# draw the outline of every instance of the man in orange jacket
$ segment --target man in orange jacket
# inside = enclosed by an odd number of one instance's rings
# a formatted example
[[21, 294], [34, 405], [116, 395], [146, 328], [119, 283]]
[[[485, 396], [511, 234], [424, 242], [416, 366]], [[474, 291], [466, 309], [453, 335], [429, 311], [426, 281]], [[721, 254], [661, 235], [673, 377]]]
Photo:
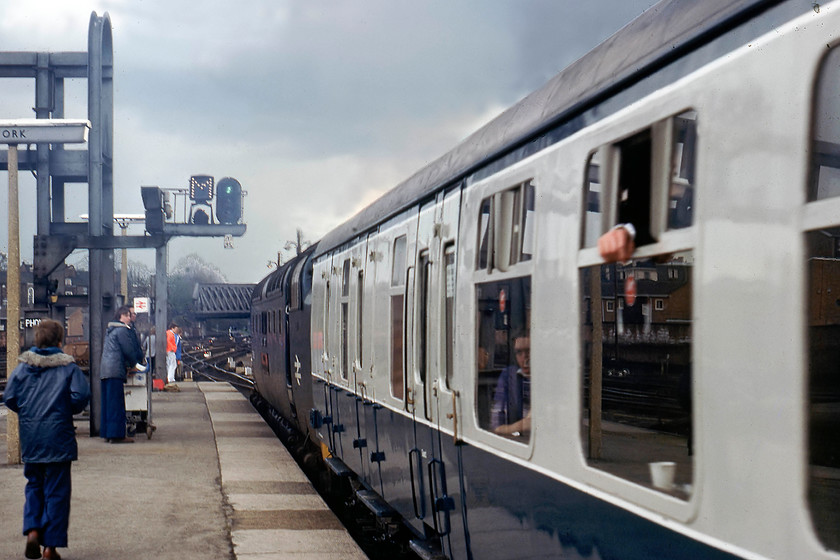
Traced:
[[171, 321], [166, 332], [166, 338], [167, 344], [166, 351], [167, 383], [175, 383], [175, 374], [177, 366], [177, 362], [176, 353], [178, 345], [179, 337], [177, 333], [178, 325]]

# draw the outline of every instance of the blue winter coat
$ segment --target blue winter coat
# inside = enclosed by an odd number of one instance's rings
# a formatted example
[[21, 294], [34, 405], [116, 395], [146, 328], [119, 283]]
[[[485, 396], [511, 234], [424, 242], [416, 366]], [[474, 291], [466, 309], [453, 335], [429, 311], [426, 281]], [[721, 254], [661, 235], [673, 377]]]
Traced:
[[127, 369], [132, 367], [139, 363], [144, 363], [145, 358], [135, 332], [122, 322], [110, 322], [107, 328], [100, 367], [100, 379], [119, 378], [125, 381], [127, 377]]
[[4, 392], [4, 401], [7, 407], [19, 414], [19, 423], [22, 459], [26, 463], [50, 463], [77, 460], [78, 453], [72, 416], [83, 411], [90, 398], [89, 382], [70, 356], [53, 347], [42, 349], [34, 347], [19, 356], [20, 363], [13, 372]]

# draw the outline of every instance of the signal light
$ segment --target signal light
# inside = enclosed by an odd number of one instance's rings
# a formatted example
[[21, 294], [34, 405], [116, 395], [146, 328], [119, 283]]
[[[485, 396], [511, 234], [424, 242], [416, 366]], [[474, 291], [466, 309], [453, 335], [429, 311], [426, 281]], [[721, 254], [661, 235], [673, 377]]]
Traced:
[[141, 194], [145, 210], [145, 227], [147, 232], [152, 233], [162, 233], [165, 220], [165, 201], [164, 194], [160, 188], [156, 186], [143, 186], [141, 189]]
[[211, 200], [214, 195], [214, 177], [206, 175], [193, 175], [190, 179], [190, 184], [189, 195], [190, 199], [198, 203], [205, 203]]
[[242, 214], [242, 189], [240, 184], [237, 180], [227, 177], [220, 180], [216, 186], [216, 216], [220, 224], [236, 224], [241, 220]]

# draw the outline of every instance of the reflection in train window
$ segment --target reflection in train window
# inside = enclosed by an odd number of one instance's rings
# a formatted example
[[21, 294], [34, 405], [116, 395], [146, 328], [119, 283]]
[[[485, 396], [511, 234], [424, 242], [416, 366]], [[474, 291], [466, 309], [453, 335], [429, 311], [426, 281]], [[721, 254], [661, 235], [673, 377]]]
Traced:
[[[642, 485], [652, 486], [649, 463], [669, 462], [675, 464], [676, 474], [673, 485], [657, 489], [683, 499], [689, 498], [693, 476], [691, 368], [692, 358], [692, 252], [685, 252], [650, 260], [636, 261], [627, 265], [609, 264], [581, 269], [582, 309], [583, 402], [581, 424], [582, 443], [589, 465]], [[622, 271], [626, 279], [618, 280]]]
[[840, 550], [840, 436], [840, 341], [840, 227], [807, 232], [808, 268], [808, 449], [808, 500], [815, 531], [824, 545], [832, 550]]
[[520, 277], [497, 282], [476, 284], [477, 334], [477, 400], [477, 415], [481, 428], [509, 438], [524, 442], [529, 439], [531, 430], [530, 404], [531, 400], [530, 345], [531, 277]]
[[812, 147], [811, 152], [811, 175], [809, 185], [808, 200], [813, 201], [840, 196], [840, 120], [836, 119], [840, 111], [840, 52], [834, 48], [829, 51], [823, 62], [817, 84], [814, 114]]

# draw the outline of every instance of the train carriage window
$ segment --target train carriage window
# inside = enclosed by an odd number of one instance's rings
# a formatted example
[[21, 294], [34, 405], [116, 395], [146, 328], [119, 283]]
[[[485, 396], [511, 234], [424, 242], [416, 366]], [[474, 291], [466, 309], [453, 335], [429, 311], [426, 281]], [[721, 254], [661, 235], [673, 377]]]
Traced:
[[404, 294], [391, 296], [391, 307], [390, 311], [391, 323], [391, 373], [390, 378], [391, 392], [392, 396], [401, 400], [404, 398], [404, 379], [403, 356], [403, 328], [404, 306]]
[[341, 312], [340, 322], [341, 336], [341, 369], [340, 374], [343, 379], [347, 379], [349, 370], [349, 335], [348, 331], [349, 315], [350, 271], [350, 258], [344, 260], [343, 265], [342, 277], [341, 300], [340, 308]]
[[476, 269], [491, 272], [495, 269], [504, 272], [511, 266], [531, 259], [534, 250], [535, 234], [534, 205], [535, 196], [534, 187], [529, 180], [510, 189], [497, 193], [483, 200], [479, 211], [478, 244], [479, 248]]
[[582, 307], [582, 401], [581, 434], [584, 451], [590, 466], [642, 485], [652, 487], [649, 464], [662, 462], [674, 463], [676, 470], [675, 485], [657, 489], [683, 499], [689, 498], [693, 475], [691, 376], [692, 350], [692, 279], [693, 253], [688, 251], [625, 264], [607, 264], [583, 268], [580, 272]]
[[586, 169], [581, 248], [596, 247], [599, 236], [616, 224], [632, 223], [636, 231], [635, 244], [639, 246], [658, 242], [665, 231], [687, 228], [693, 224], [697, 133], [697, 112], [687, 111], [664, 120], [613, 144], [602, 146], [590, 156]]
[[454, 328], [455, 324], [455, 307], [454, 303], [456, 287], [456, 259], [455, 244], [449, 241], [444, 248], [445, 284], [445, 350], [446, 354], [445, 359], [445, 379], [447, 388], [451, 387], [451, 382], [454, 370], [455, 332]]
[[840, 113], [840, 53], [836, 47], [829, 51], [822, 64], [817, 84], [813, 121], [813, 133], [811, 155], [811, 174], [809, 185], [808, 200], [813, 201], [840, 196], [840, 121], [837, 117]]
[[840, 265], [840, 226], [807, 233], [808, 267], [808, 399], [808, 500], [815, 531], [824, 545], [833, 550], [840, 550], [840, 436], [840, 364]]
[[357, 289], [357, 359], [360, 367], [363, 362], [363, 340], [364, 333], [363, 328], [364, 306], [364, 271], [360, 270], [358, 274]]
[[525, 442], [529, 440], [531, 432], [530, 318], [531, 314], [531, 278], [527, 276], [500, 281], [476, 284], [477, 339], [477, 416], [481, 428], [514, 440]]
[[399, 236], [394, 242], [391, 278], [391, 286], [397, 288], [403, 288], [399, 292], [393, 293], [390, 298], [390, 324], [391, 346], [391, 364], [390, 379], [391, 393], [393, 397], [403, 400], [405, 391], [403, 346], [404, 334], [404, 315], [405, 295], [404, 290], [406, 271], [406, 248], [407, 240], [406, 236]]
[[298, 310], [302, 308], [301, 295], [301, 282], [302, 270], [308, 260], [305, 258], [301, 258], [294, 269], [291, 280], [290, 291], [290, 308], [293, 310]]
[[405, 281], [406, 265], [406, 246], [407, 240], [405, 235], [396, 238], [394, 242], [392, 265], [391, 285], [392, 287], [403, 286]]

